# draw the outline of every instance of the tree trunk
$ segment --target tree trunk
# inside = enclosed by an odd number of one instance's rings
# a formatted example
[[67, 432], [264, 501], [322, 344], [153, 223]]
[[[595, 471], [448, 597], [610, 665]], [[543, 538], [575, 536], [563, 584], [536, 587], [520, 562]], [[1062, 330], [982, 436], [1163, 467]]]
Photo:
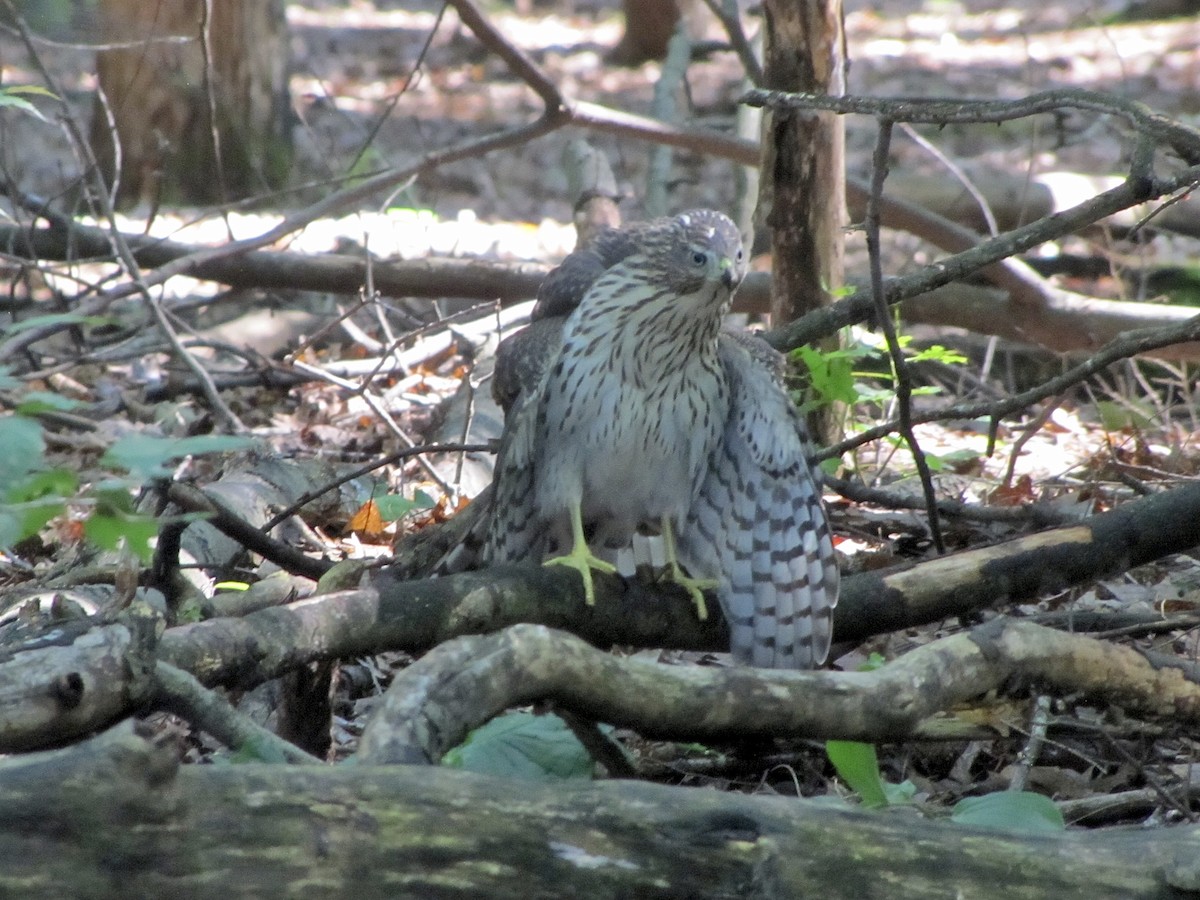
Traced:
[[[762, 179], [758, 219], [770, 229], [773, 261], [772, 320], [776, 328], [819, 306], [827, 305], [843, 282], [843, 250], [842, 229], [846, 219], [845, 194], [844, 131], [841, 117], [829, 113], [771, 110], [764, 116]], [[839, 95], [843, 93], [846, 58], [841, 0], [766, 0], [764, 89]], [[830, 406], [809, 418], [817, 443], [830, 445], [840, 439], [840, 414]], [[836, 338], [831, 339], [825, 349], [837, 346]]]
[[668, 42], [681, 15], [676, 0], [623, 0], [625, 29], [619, 43], [607, 54], [607, 61], [619, 65], [636, 66], [648, 60], [661, 60], [665, 55]]
[[[829, 301], [829, 292], [841, 286], [843, 274], [841, 230], [845, 221], [844, 131], [839, 116], [823, 112], [770, 111], [764, 119], [763, 180], [759, 217], [771, 230], [775, 281], [772, 310], [777, 326]], [[764, 78], [766, 89], [839, 95], [844, 92], [845, 44], [840, 0], [767, 0]]]
[[118, 204], [128, 206], [142, 202], [154, 207], [164, 203], [206, 204], [244, 198], [282, 185], [291, 166], [290, 105], [287, 89], [289, 46], [283, 0], [213, 0], [208, 22], [204, 0], [149, 2], [142, 0], [100, 0], [102, 32], [108, 40], [139, 41], [134, 47], [101, 51], [96, 55], [100, 91], [94, 106], [90, 140], [107, 179], [119, 177]]
[[117, 898], [167, 897], [218, 898], [305, 896], [369, 898], [758, 898], [813, 897], [859, 900], [921, 898], [1087, 897], [1091, 900], [1181, 897], [1195, 888], [1200, 839], [1196, 827], [1025, 835], [957, 826], [910, 815], [875, 813], [799, 800], [628, 782], [535, 782], [472, 775], [439, 767], [231, 765], [178, 767], [172, 750], [139, 736], [127, 725], [66, 750], [6, 760], [0, 767], [0, 892], [3, 896]]

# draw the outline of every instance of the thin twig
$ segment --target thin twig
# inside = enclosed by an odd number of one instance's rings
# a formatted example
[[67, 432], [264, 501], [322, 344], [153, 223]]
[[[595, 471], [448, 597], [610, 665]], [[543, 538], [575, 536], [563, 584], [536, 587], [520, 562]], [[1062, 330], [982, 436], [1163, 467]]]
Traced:
[[1200, 818], [1190, 808], [1187, 796], [1187, 785], [1183, 786], [1183, 797], [1178, 797], [1153, 773], [1132, 756], [1118, 740], [1106, 732], [1101, 732], [1112, 750], [1126, 762], [1133, 766], [1138, 773], [1155, 793], [1160, 797], [1167, 807], [1176, 811], [1188, 821], [1195, 824]]
[[[889, 306], [956, 281], [991, 264], [1045, 242], [1077, 231], [1122, 210], [1200, 182], [1200, 164], [1181, 171], [1172, 177], [1147, 179], [1134, 176], [1078, 205], [992, 238], [982, 240], [968, 249], [938, 261], [911, 275], [884, 282]], [[872, 315], [872, 302], [868, 293], [860, 291], [850, 297], [810, 314], [786, 326], [763, 335], [776, 349], [789, 349], [846, 326], [863, 321]]]
[[[199, 40], [203, 63], [203, 81], [202, 88], [207, 106], [209, 131], [212, 141], [213, 159], [219, 197], [222, 202], [227, 202], [229, 193], [223, 157], [221, 132], [219, 126], [217, 92], [218, 79], [215, 69], [212, 42], [212, 23], [214, 12], [214, 0], [205, 0], [201, 5], [201, 20], [199, 30]], [[223, 212], [222, 219], [225, 225], [228, 240], [234, 240], [234, 232], [227, 213]]]
[[1077, 109], [1123, 118], [1139, 132], [1167, 144], [1190, 165], [1200, 164], [1200, 130], [1183, 124], [1139, 102], [1115, 95], [1075, 88], [1062, 88], [1039, 92], [1016, 100], [953, 98], [880, 98], [844, 95], [836, 96], [754, 89], [740, 99], [748, 105], [790, 109], [820, 109], [842, 114], [864, 114], [883, 117], [895, 122], [943, 125], [961, 123], [973, 124], [1006, 122], [1042, 113], [1056, 113], [1064, 109]]
[[756, 86], [761, 85], [763, 81], [763, 72], [762, 65], [750, 41], [747, 37], [739, 13], [739, 7], [736, 0], [704, 0], [705, 4], [721, 23], [733, 48], [742, 64], [747, 78]]
[[[292, 364], [296, 370], [339, 387], [353, 395], [359, 396], [375, 415], [393, 435], [410, 449], [419, 446], [399, 425], [379, 397], [370, 388], [369, 379], [362, 383], [356, 383], [329, 372], [319, 367], [296, 359]], [[453, 490], [432, 465], [422, 457], [418, 457], [418, 463], [424, 470], [429, 479], [438, 485], [445, 494], [452, 494]]]
[[355, 172], [361, 164], [365, 156], [375, 141], [384, 124], [390, 117], [400, 100], [410, 89], [428, 54], [435, 36], [443, 21], [448, 4], [443, 2], [438, 8], [433, 23], [427, 30], [424, 41], [402, 85], [387, 99], [385, 108], [372, 125], [354, 158], [347, 167], [347, 171]]
[[[941, 516], [988, 523], [993, 522], [1021, 523], [1038, 528], [1063, 525], [1079, 521], [1083, 516], [1064, 511], [1048, 503], [1035, 503], [1018, 506], [983, 506], [953, 500], [939, 499], [936, 503]], [[850, 480], [825, 476], [822, 481], [824, 485], [846, 499], [859, 503], [867, 503], [891, 509], [925, 509], [925, 498], [901, 494], [895, 491], [870, 487]]]
[[571, 732], [594, 760], [604, 766], [610, 777], [631, 779], [638, 777], [638, 773], [621, 745], [602, 731], [594, 720], [572, 710], [555, 704], [554, 712], [567, 726]]
[[937, 497], [927, 460], [920, 448], [913, 429], [911, 400], [912, 396], [912, 383], [910, 375], [883, 290], [880, 238], [880, 219], [878, 203], [888, 171], [888, 162], [893, 123], [887, 119], [880, 119], [872, 164], [871, 192], [868, 199], [865, 218], [865, 229], [869, 260], [871, 291], [874, 302], [876, 323], [884, 334], [892, 364], [898, 408], [898, 429], [910, 449], [923, 489], [930, 534], [938, 555], [946, 553], [938, 516]]
[[[673, 127], [654, 120], [581, 101], [570, 103], [555, 95], [554, 106], [535, 122], [429, 154], [412, 167], [381, 172], [285, 218], [274, 228], [257, 237], [188, 253], [148, 275], [147, 284], [156, 284], [176, 274], [193, 274], [200, 266], [270, 244], [317, 219], [352, 206], [375, 193], [444, 164], [520, 144], [568, 124], [679, 147], [726, 158], [748, 166], [759, 164], [759, 144], [701, 129]], [[967, 229], [913, 205], [887, 197], [880, 198], [880, 210], [886, 224], [910, 229], [946, 249], [960, 252], [917, 279], [888, 282], [889, 304], [945, 284], [979, 270], [1024, 303], [1061, 294], [1009, 257], [1039, 243], [1053, 239], [1149, 199], [1181, 191], [1200, 181], [1200, 165], [1168, 179], [1149, 178], [1147, 166], [1140, 166], [1135, 184], [1125, 183], [1067, 211], [977, 245], [977, 237]], [[870, 299], [863, 297], [840, 303], [774, 334], [775, 346], [792, 347], [866, 317]], [[540, 77], [531, 85], [545, 98], [549, 82], [526, 56], [510, 48], [495, 29], [486, 30], [476, 10], [476, 18], [463, 20], [480, 25], [480, 39], [492, 49], [511, 51], [511, 64], [518, 65], [521, 78], [532, 72]], [[14, 335], [0, 347], [0, 358], [5, 358], [41, 340], [63, 326], [48, 326]], [[125, 285], [77, 308], [81, 315], [102, 313], [114, 299], [131, 291]], [[848, 193], [865, 198], [870, 190], [854, 178], [847, 179]]]
[[331, 561], [312, 558], [288, 545], [271, 538], [266, 530], [255, 527], [234, 511], [220, 498], [197, 488], [178, 482], [171, 482], [166, 487], [166, 495], [169, 500], [185, 511], [202, 513], [208, 517], [207, 521], [214, 527], [249, 551], [258, 554], [291, 572], [315, 581], [320, 579], [333, 565]]
[[1045, 694], [1038, 694], [1035, 701], [1027, 741], [1018, 754], [1008, 789], [1014, 792], [1020, 792], [1026, 789], [1031, 769], [1036, 763], [1045, 740], [1050, 718], [1050, 696]]
[[1066, 394], [1060, 394], [1050, 399], [1037, 414], [1023, 429], [1021, 433], [1014, 441], [1011, 448], [1008, 463], [1001, 483], [1005, 488], [1010, 487], [1014, 476], [1017, 459], [1026, 443], [1039, 432], [1057, 408], [1066, 400]]
[[320, 760], [255, 723], [214, 691], [205, 687], [190, 673], [162, 661], [155, 664], [155, 677], [158, 687], [154, 703], [160, 709], [171, 712], [185, 719], [193, 726], [208, 733], [234, 751], [250, 751], [261, 760], [271, 762], [280, 761], [291, 764], [321, 764]]
[[305, 492], [293, 503], [278, 513], [261, 527], [262, 532], [267, 533], [300, 510], [308, 503], [346, 483], [369, 474], [374, 471], [412, 456], [428, 453], [449, 452], [491, 452], [494, 448], [489, 444], [463, 443], [450, 443], [448, 444], [429, 444], [407, 447], [362, 466], [313, 491]]
[[901, 129], [907, 137], [932, 156], [947, 169], [963, 187], [975, 202], [983, 217], [989, 233], [993, 237], [999, 234], [1000, 230], [994, 213], [987, 199], [962, 168], [926, 138], [906, 123], [901, 123]]
[[[479, 138], [465, 141], [442, 150], [431, 152], [415, 164], [399, 169], [391, 169], [363, 180], [287, 216], [274, 227], [257, 236], [202, 250], [148, 273], [145, 279], [147, 286], [153, 286], [177, 275], [185, 275], [202, 263], [235, 255], [272, 244], [318, 219], [349, 207], [412, 177], [449, 163], [481, 156], [496, 150], [521, 145], [556, 129], [567, 122], [569, 114], [557, 89], [524, 52], [507, 42], [469, 0], [451, 0], [463, 21], [489, 49], [497, 53], [544, 101], [546, 108], [541, 117], [533, 122]], [[97, 300], [107, 304], [134, 291], [126, 286], [109, 292]]]

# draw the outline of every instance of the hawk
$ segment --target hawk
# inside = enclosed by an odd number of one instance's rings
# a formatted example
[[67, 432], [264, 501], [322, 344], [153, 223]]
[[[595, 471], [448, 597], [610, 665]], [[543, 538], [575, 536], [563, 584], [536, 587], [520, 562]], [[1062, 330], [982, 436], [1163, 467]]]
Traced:
[[818, 666], [828, 654], [839, 576], [816, 478], [807, 460], [804, 424], [779, 381], [779, 355], [758, 338], [721, 329], [746, 263], [741, 238], [735, 224], [720, 212], [697, 210], [619, 230], [605, 230], [569, 256], [542, 284], [532, 326], [498, 358], [496, 393], [511, 406], [496, 470], [492, 517], [482, 551], [486, 562], [538, 561], [575, 567], [583, 578], [588, 602], [593, 602], [592, 570], [613, 570], [594, 550], [628, 545], [637, 531], [656, 530], [663, 536], [670, 577], [688, 589], [704, 617], [703, 589], [714, 588], [730, 628], [734, 658], [759, 667], [798, 668]]

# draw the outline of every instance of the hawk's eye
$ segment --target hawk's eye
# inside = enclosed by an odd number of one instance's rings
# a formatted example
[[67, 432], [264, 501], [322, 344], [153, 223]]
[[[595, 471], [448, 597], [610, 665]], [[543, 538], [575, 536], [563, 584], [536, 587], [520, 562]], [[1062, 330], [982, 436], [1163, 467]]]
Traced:
[[708, 261], [708, 255], [702, 251], [694, 251], [692, 258], [692, 263], [699, 267], [704, 266]]

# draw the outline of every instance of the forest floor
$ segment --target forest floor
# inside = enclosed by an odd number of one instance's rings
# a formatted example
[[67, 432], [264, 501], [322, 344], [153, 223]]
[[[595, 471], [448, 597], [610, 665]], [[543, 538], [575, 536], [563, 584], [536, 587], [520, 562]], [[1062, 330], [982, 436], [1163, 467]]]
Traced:
[[[972, 2], [848, 4], [849, 92], [864, 95], [1014, 98], [1051, 87], [1086, 87], [1136, 99], [1163, 113], [1193, 122], [1200, 113], [1200, 21], [1103, 24], [1122, 4], [1096, 2], [987, 4]], [[448, 13], [439, 26], [436, 5], [312, 2], [289, 2], [293, 49], [292, 94], [298, 116], [296, 180], [322, 182], [345, 173], [366, 146], [377, 165], [404, 165], [428, 151], [537, 117], [539, 102]], [[1057, 408], [1000, 429], [999, 451], [988, 456], [986, 431], [976, 422], [920, 426], [922, 447], [942, 462], [937, 485], [946, 497], [987, 504], [1052, 503], [1066, 510], [1103, 510], [1134, 494], [1129, 482], [1166, 486], [1200, 472], [1193, 371], [1182, 365], [1147, 369], [1128, 362], [1060, 400]], [[418, 259], [430, 255], [556, 262], [573, 247], [572, 202], [561, 158], [568, 141], [581, 135], [571, 128], [504, 153], [443, 166], [372, 209], [314, 223], [278, 246], [303, 253], [361, 252], [364, 245], [380, 258]], [[920, 128], [921, 142], [897, 134], [891, 167], [954, 179], [927, 141], [974, 180], [997, 172], [1033, 178], [1050, 170], [1099, 176], [1123, 174], [1130, 144], [1118, 127], [1066, 118], [1054, 124]], [[659, 67], [617, 68], [603, 63], [603, 52], [617, 42], [622, 26], [611, 4], [581, 0], [568, 12], [518, 14], [507, 6], [489, 13], [507, 38], [530, 53], [568, 97], [648, 115]], [[281, 455], [321, 453], [355, 463], [395, 450], [400, 440], [354, 393], [330, 382], [274, 391], [244, 387], [230, 393], [235, 409]], [[1153, 742], [1127, 733], [1114, 738], [1067, 738], [1043, 760], [1041, 788], [1061, 799], [1138, 786], [1190, 766], [1200, 744], [1181, 734]], [[1010, 394], [1027, 384], [1025, 370], [1052, 371], [1066, 363], [1043, 351], [922, 327], [916, 335], [963, 349], [969, 361], [927, 370], [927, 385], [940, 393], [922, 403]], [[1056, 275], [1060, 282], [1092, 296], [1141, 299], [1146, 290], [1141, 268], [1200, 256], [1195, 239], [1162, 234], [1134, 245], [1102, 233], [1039, 248], [1036, 256], [1102, 259], [1101, 273]], [[1200, 606], [1200, 566], [1188, 555], [1022, 607], [1021, 613], [1066, 609], [1180, 610]], [[897, 751], [886, 758], [889, 777], [914, 780], [922, 795], [946, 800], [1002, 782], [1021, 745], [1019, 733], [1009, 742]], [[77, 159], [61, 126], [0, 109], [0, 168], [24, 192], [61, 198], [77, 179]], [[829, 497], [849, 568], [929, 554], [920, 514], [863, 508]], [[162, 209], [147, 223], [144, 209], [121, 216], [122, 228], [203, 245], [260, 233], [279, 220], [277, 209], [217, 216], [210, 211]], [[465, 359], [441, 354], [389, 385], [390, 413], [418, 441], [434, 434], [435, 408], [459, 384]], [[688, 77], [688, 124], [731, 130], [743, 77], [735, 54], [718, 51], [693, 64]], [[735, 206], [738, 180], [735, 165], [682, 151], [675, 156], [667, 201], [671, 209]], [[629, 221], [642, 218], [650, 147], [630, 139], [591, 133], [588, 138], [613, 164]], [[68, 36], [44, 47], [44, 61], [84, 122], [95, 85], [93, 52]], [[174, 366], [160, 345], [131, 360], [62, 367], [88, 393], [131, 390], [152, 369]], [[269, 312], [265, 323], [232, 325], [245, 333], [272, 332], [254, 349], [279, 353], [302, 338], [273, 316], [294, 304], [331, 319], [353, 299], [266, 293], [257, 297]], [[914, 493], [906, 455], [879, 441], [845, 461], [864, 480]], [[785, 792], [829, 778], [820, 756], [805, 750], [766, 774], [711, 777]], [[150, 426], [165, 434], [197, 417], [196, 398], [183, 397], [148, 423], [101, 422], [106, 438]], [[889, 235], [884, 269], [898, 276], [940, 254], [911, 236]], [[871, 119], [849, 117], [847, 123], [848, 169], [865, 178], [876, 133]], [[37, 81], [17, 39], [0, 32], [0, 85]], [[890, 656], [939, 632], [933, 630], [873, 641], [835, 662], [852, 669], [872, 650]], [[990, 543], [1015, 533], [1011, 525], [966, 524], [954, 530], [954, 549]], [[61, 527], [19, 578], [9, 567], [1, 577], [14, 586], [52, 560], [70, 532]], [[343, 333], [309, 350], [320, 363], [363, 352]], [[165, 296], [179, 302], [215, 296], [214, 285], [175, 278]], [[414, 465], [390, 476], [397, 492], [439, 491]], [[97, 458], [94, 445], [77, 454], [63, 441], [51, 451], [72, 468], [92, 472]], [[1190, 632], [1156, 637], [1157, 648], [1195, 656]], [[860, 233], [848, 235], [848, 271], [863, 271], [867, 263]], [[336, 554], [385, 552], [352, 537], [330, 544]], [[427, 321], [446, 311], [435, 303], [409, 302], [404, 312]], [[881, 406], [867, 403], [851, 414], [850, 427], [868, 424]], [[1154, 805], [1138, 814], [1177, 821], [1180, 811]], [[408, 82], [434, 25], [438, 25], [415, 78]], [[352, 743], [354, 727], [338, 736]]]

